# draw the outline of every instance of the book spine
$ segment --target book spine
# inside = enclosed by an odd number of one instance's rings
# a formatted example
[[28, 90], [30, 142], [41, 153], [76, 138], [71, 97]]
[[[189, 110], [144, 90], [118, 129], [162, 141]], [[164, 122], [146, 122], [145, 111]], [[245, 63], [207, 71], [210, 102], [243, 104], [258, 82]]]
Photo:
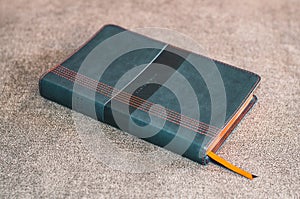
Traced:
[[[105, 107], [102, 103], [97, 102], [97, 100], [93, 99], [81, 94], [73, 92], [74, 83], [66, 79], [58, 77], [56, 74], [50, 72], [41, 77], [39, 81], [39, 89], [41, 96], [47, 99], [74, 110], [90, 117], [97, 120], [108, 124], [116, 128], [120, 129], [114, 120], [110, 103], [107, 103]], [[182, 156], [202, 164], [204, 165], [208, 163], [209, 158], [206, 156], [201, 158], [198, 153], [200, 148], [199, 142], [192, 140], [187, 140], [184, 138], [179, 138], [184, 142], [191, 142], [190, 147], [182, 154], [180, 153]], [[171, 132], [170, 130], [162, 128], [164, 129], [160, 129], [159, 133], [154, 136], [147, 138], [141, 138], [144, 140], [160, 147], [164, 147], [176, 136], [176, 132]], [[79, 108], [74, 106], [72, 101], [75, 95], [77, 100], [80, 97], [80, 101], [84, 104], [89, 104], [97, 107], [96, 116], [90, 112], [86, 111], [85, 107]], [[145, 121], [141, 121], [140, 118], [133, 118], [137, 121], [141, 123], [145, 123]], [[168, 150], [178, 153], [175, 148], [169, 149]], [[120, 114], [124, 114], [118, 112], [118, 110], [113, 110]], [[133, 132], [127, 132], [131, 134]]]
[[39, 91], [41, 96], [47, 99], [55, 102], [59, 104], [69, 108], [72, 109], [72, 84], [69, 85], [67, 84], [64, 86], [58, 84], [54, 81], [51, 80], [53, 75], [51, 72], [49, 72], [45, 74], [39, 79]]

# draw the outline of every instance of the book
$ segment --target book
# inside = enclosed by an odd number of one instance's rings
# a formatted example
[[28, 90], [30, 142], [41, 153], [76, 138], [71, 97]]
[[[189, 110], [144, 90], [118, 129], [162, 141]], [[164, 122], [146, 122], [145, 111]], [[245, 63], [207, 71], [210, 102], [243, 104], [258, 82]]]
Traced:
[[257, 101], [254, 92], [260, 81], [260, 77], [256, 74], [204, 56], [150, 38], [114, 25], [105, 25], [90, 39], [61, 63], [55, 66], [41, 76], [39, 83], [40, 94], [45, 98], [129, 133], [156, 145], [174, 152], [199, 163], [206, 164], [211, 160], [220, 164], [252, 180], [255, 176], [231, 164], [215, 154], [220, 147], [236, 126]]

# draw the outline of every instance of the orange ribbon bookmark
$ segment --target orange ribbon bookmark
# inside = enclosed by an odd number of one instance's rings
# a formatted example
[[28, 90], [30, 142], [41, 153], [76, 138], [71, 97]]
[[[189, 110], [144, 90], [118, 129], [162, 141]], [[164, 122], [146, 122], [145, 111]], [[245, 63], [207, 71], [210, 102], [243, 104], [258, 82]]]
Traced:
[[224, 159], [220, 157], [211, 151], [206, 154], [213, 160], [222, 165], [228, 169], [234, 172], [247, 178], [252, 180], [254, 178], [258, 176], [253, 175], [250, 173], [241, 169], [241, 168], [235, 166]]

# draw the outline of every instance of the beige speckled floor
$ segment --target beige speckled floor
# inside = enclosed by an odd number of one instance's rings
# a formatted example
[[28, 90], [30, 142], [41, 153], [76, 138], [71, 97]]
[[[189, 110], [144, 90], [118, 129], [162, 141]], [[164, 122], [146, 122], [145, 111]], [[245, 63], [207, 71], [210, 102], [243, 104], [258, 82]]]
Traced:
[[[56, 0], [0, 0], [0, 68], [2, 72], [0, 80], [0, 184], [0, 197], [14, 197], [73, 197], [135, 197], [142, 198], [165, 197], [218, 198], [222, 197], [251, 198], [300, 198], [300, 193], [300, 113], [300, 2], [296, 0], [292, 1], [269, 1], [265, 0], [243, 1], [191, 1], [115, 1], [75, 1], [67, 0], [60, 2]], [[263, 79], [257, 93], [259, 102], [230, 138], [219, 152], [221, 156], [260, 176], [252, 181], [248, 180], [212, 164], [204, 167], [181, 157], [172, 164], [155, 171], [137, 174], [115, 170], [107, 166], [93, 156], [84, 146], [74, 125], [71, 111], [40, 97], [38, 91], [38, 78], [45, 71], [59, 62], [86, 40], [103, 25], [108, 23], [113, 23], [129, 28], [155, 26], [177, 30], [189, 36], [199, 43], [212, 57], [260, 74]], [[126, 135], [118, 136], [118, 132], [101, 124], [95, 124], [116, 140], [122, 138], [121, 142], [134, 145], [137, 141]], [[151, 147], [146, 144], [140, 150]]]

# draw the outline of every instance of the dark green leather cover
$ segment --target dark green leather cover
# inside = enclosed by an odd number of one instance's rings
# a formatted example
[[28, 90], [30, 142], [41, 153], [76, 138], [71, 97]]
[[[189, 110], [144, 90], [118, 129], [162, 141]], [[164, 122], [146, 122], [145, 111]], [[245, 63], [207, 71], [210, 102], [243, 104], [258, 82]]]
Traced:
[[[192, 53], [143, 36], [113, 25], [106, 25], [86, 43], [62, 63], [54, 67], [42, 76], [39, 83], [40, 94], [45, 98], [101, 121], [128, 132], [154, 144], [175, 152], [197, 162], [205, 164], [207, 162], [206, 151], [209, 145], [242, 105], [257, 86], [260, 80], [258, 75], [203, 56]], [[117, 91], [128, 93], [160, 106], [162, 110], [167, 109], [164, 113], [165, 119], [150, 115], [145, 109], [139, 109], [143, 105], [129, 106], [123, 109], [124, 103], [117, 101], [121, 94]], [[184, 121], [183, 117], [173, 119], [173, 112], [189, 116], [187, 125], [192, 125], [192, 129], [187, 126], [180, 126], [181, 122]], [[102, 84], [107, 88], [117, 88], [116, 92], [108, 89], [104, 95], [101, 89]], [[196, 120], [200, 122], [195, 131], [193, 124], [190, 124]], [[117, 120], [126, 120], [123, 126]], [[129, 48], [137, 43], [139, 47]], [[215, 92], [212, 88], [216, 88], [221, 92]], [[170, 68], [158, 68], [162, 65]], [[194, 93], [189, 93], [189, 87]], [[112, 56], [113, 60], [107, 61]], [[199, 114], [193, 113], [197, 110]], [[117, 113], [121, 118], [116, 117]]]

